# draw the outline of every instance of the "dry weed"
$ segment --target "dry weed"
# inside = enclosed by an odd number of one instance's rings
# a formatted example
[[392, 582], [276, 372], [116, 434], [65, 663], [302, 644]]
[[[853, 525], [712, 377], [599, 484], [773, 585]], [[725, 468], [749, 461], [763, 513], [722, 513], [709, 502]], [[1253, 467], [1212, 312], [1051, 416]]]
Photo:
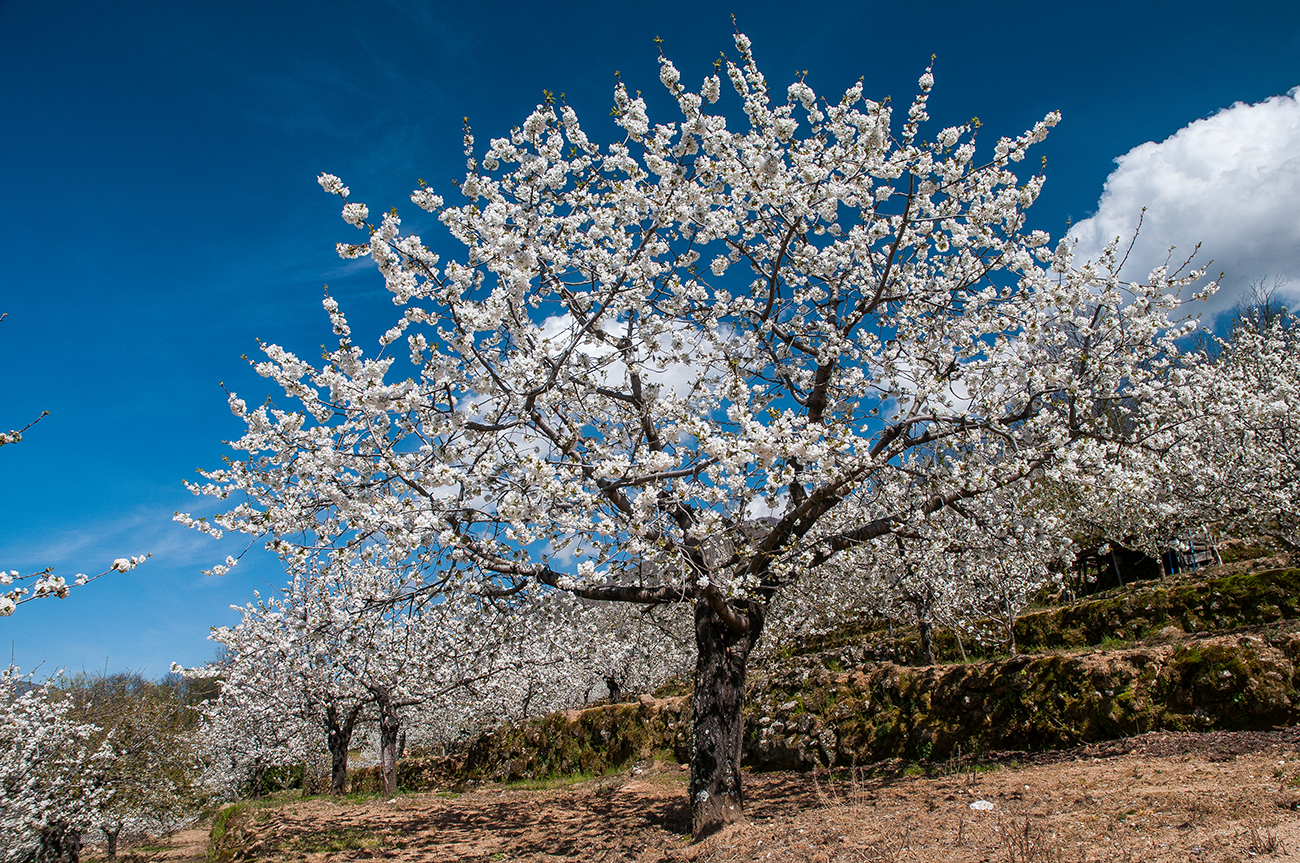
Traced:
[[1063, 859], [1062, 851], [1053, 834], [1049, 833], [1040, 823], [1029, 817], [1025, 817], [1022, 823], [1017, 824], [1014, 820], [1008, 825], [999, 818], [999, 833], [1008, 863], [1062, 863]]
[[1247, 835], [1247, 851], [1253, 855], [1260, 855], [1275, 856], [1286, 853], [1278, 837], [1271, 827], [1257, 821], [1253, 821], [1248, 824]]

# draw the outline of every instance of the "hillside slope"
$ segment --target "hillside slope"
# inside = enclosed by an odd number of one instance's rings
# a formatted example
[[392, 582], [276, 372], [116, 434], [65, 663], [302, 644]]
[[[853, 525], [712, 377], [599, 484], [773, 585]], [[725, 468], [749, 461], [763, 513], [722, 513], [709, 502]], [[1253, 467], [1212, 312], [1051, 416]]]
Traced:
[[[1004, 749], [1044, 750], [1156, 731], [1260, 730], [1300, 722], [1300, 569], [1260, 569], [1258, 564], [1173, 580], [1140, 583], [1079, 602], [1026, 614], [1016, 625], [1021, 655], [916, 667], [885, 658], [906, 653], [906, 637], [890, 640], [877, 631], [769, 662], [752, 674], [746, 713], [746, 764], [757, 770], [804, 770], [898, 759], [934, 761]], [[689, 696], [679, 695], [568, 711], [483, 733], [455, 757], [400, 762], [399, 786], [412, 789], [458, 786], [476, 779], [507, 781], [581, 773], [598, 774], [660, 752], [686, 761], [689, 751]], [[356, 771], [353, 789], [377, 787], [375, 770]]]

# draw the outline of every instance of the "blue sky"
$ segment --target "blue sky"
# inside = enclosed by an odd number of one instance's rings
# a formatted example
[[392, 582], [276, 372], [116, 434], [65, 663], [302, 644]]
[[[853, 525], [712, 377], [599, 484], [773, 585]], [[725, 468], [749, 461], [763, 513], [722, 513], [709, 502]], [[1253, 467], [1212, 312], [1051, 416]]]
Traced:
[[[271, 391], [241, 360], [262, 337], [313, 358], [331, 335], [319, 301], [328, 282], [364, 343], [389, 325], [394, 309], [374, 272], [339, 261], [333, 243], [355, 237], [314, 181], [322, 170], [339, 175], [374, 212], [392, 205], [414, 218], [408, 194], [420, 177], [451, 198], [451, 181], [462, 176], [461, 119], [468, 116], [481, 143], [521, 121], [548, 90], [565, 93], [594, 139], [609, 141], [613, 74], [659, 100], [655, 36], [689, 82], [698, 82], [731, 44], [733, 10], [778, 93], [802, 69], [820, 94], [833, 97], [862, 76], [867, 96], [908, 100], [931, 54], [936, 54], [935, 128], [979, 116], [986, 146], [1060, 108], [1065, 119], [1038, 151], [1048, 158], [1048, 181], [1032, 219], [1055, 236], [1097, 212], [1108, 177], [1113, 179], [1092, 233], [1101, 236], [1150, 200], [1162, 202], [1151, 242], [1220, 242], [1215, 263], [1230, 263], [1228, 298], [1251, 278], [1300, 273], [1290, 229], [1300, 230], [1300, 196], [1284, 194], [1300, 172], [1292, 105], [1284, 96], [1300, 83], [1300, 6], [1290, 2], [1196, 3], [952, 3], [692, 4], [384, 3], [37, 3], [0, 0], [0, 232], [9, 248], [0, 264], [1, 426], [13, 429], [50, 410], [20, 445], [0, 449], [0, 567], [28, 571], [52, 564], [60, 575], [102, 571], [114, 557], [152, 551], [155, 558], [132, 574], [107, 576], [60, 601], [29, 602], [0, 625], [21, 667], [164, 671], [172, 660], [195, 665], [212, 656], [207, 627], [234, 621], [228, 607], [281, 580], [274, 562], [252, 556], [226, 577], [204, 577], [198, 571], [243, 547], [237, 540], [215, 542], [171, 523], [172, 511], [200, 506], [180, 485], [199, 467], [216, 467], [240, 424], [229, 414], [219, 380], [254, 404]], [[1224, 219], [1202, 203], [1227, 197], [1248, 210], [1236, 235], [1216, 235]], [[1253, 227], [1256, 210], [1274, 227]]]

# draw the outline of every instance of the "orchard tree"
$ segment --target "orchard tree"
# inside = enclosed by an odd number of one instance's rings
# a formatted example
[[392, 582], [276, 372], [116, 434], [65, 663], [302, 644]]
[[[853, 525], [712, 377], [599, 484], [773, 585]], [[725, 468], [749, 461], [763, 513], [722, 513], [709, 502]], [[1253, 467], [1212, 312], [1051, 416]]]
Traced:
[[[896, 530], [887, 542], [865, 543], [842, 553], [818, 584], [844, 604], [842, 609], [827, 610], [813, 629], [824, 629], [872, 614], [915, 624], [918, 636], [917, 663], [927, 665], [935, 663], [933, 636], [936, 625], [951, 629], [964, 656], [963, 632], [986, 640], [985, 626], [994, 625], [998, 639], [1015, 655], [1014, 624], [1034, 596], [1058, 578], [1059, 564], [1069, 560], [1074, 547], [1066, 534], [1067, 523], [1050, 511], [1040, 510], [1032, 488], [1033, 481], [951, 504], [908, 530]], [[817, 597], [801, 597], [806, 605], [820, 606]], [[852, 598], [854, 587], [868, 589], [865, 596]]]
[[111, 802], [113, 790], [103, 781], [105, 769], [113, 756], [98, 727], [78, 720], [70, 713], [73, 704], [52, 680], [38, 686], [12, 666], [0, 672], [0, 860], [12, 863], [29, 860], [74, 863], [79, 859], [82, 833], [97, 826], [99, 811]]
[[1300, 413], [1300, 329], [1290, 312], [1265, 308], [1238, 318], [1230, 337], [1214, 339], [1216, 350], [1179, 372], [1184, 384], [1178, 393], [1161, 393], [1152, 406], [1161, 427], [1151, 438], [1149, 448], [1159, 455], [1145, 463], [1171, 527], [1181, 532], [1213, 521], [1241, 533], [1269, 535], [1292, 552], [1300, 551]]
[[[281, 595], [248, 603], [238, 626], [214, 628], [211, 638], [228, 648], [222, 688], [242, 694], [239, 700], [317, 726], [326, 739], [331, 761], [330, 794], [346, 792], [348, 753], [354, 732], [375, 700], [373, 694], [364, 688], [348, 666], [349, 638], [333, 625], [328, 593], [320, 593], [311, 579], [298, 574]], [[253, 762], [253, 794], [259, 790], [260, 778], [269, 764]]]
[[394, 601], [403, 591], [383, 567], [342, 568], [346, 577], [337, 580], [333, 591], [334, 619], [331, 625], [349, 649], [339, 657], [342, 666], [373, 700], [378, 728], [380, 773], [385, 794], [396, 794], [399, 738], [409, 711], [417, 708], [437, 714], [452, 708], [476, 684], [482, 684], [501, 673], [502, 644], [509, 631], [497, 615], [479, 608], [477, 598], [460, 599], [444, 591], [432, 602], [416, 594]]
[[61, 694], [71, 703], [71, 718], [97, 729], [90, 742], [103, 748], [97, 781], [110, 791], [96, 813], [97, 826], [103, 834], [108, 859], [115, 859], [122, 834], [130, 836], [160, 835], [174, 830], [206, 802], [199, 786], [201, 759], [195, 727], [198, 714], [179, 687], [146, 680], [136, 673], [108, 675], [80, 675], [60, 681]]
[[1294, 407], [1300, 397], [1300, 335], [1294, 315], [1269, 303], [1239, 310], [1230, 335], [1221, 338], [1204, 332], [1198, 349], [1184, 354], [1168, 374], [1170, 386], [1153, 392], [1130, 415], [1135, 446], [1119, 446], [1115, 441], [1094, 441], [1074, 449], [1068, 470], [1048, 469], [1050, 480], [1037, 488], [1038, 506], [1069, 522], [1069, 532], [1093, 544], [1116, 541], [1139, 548], [1155, 558], [1171, 547], [1185, 546], [1189, 532], [1198, 532], [1209, 523], [1239, 534], [1269, 535], [1293, 552], [1300, 547], [1300, 425]]
[[349, 748], [360, 723], [378, 719], [381, 772], [386, 793], [396, 793], [396, 757], [404, 710], [418, 704], [435, 711], [468, 687], [499, 673], [498, 655], [510, 629], [494, 610], [481, 608], [481, 597], [458, 597], [449, 585], [436, 585], [435, 602], [422, 593], [429, 586], [409, 580], [401, 568], [389, 568], [365, 550], [361, 554], [344, 553], [312, 558], [294, 569], [289, 586], [244, 608], [240, 625], [214, 630], [212, 638], [226, 646], [224, 689], [241, 693], [240, 699], [317, 724], [325, 736], [331, 758], [331, 794], [345, 792]]
[[[340, 343], [315, 366], [272, 344], [257, 369], [298, 405], [251, 407], [231, 393], [230, 408], [248, 425], [233, 459], [194, 491], [243, 499], [213, 522], [179, 517], [202, 530], [251, 532], [288, 559], [366, 543], [483, 595], [560, 590], [591, 600], [683, 606], [693, 617], [695, 654], [690, 799], [697, 839], [742, 816], [741, 711], [747, 665], [774, 597], [794, 582], [816, 583], [845, 550], [907, 534], [954, 505], [1021, 482], [1087, 438], [1116, 436], [1104, 419], [1112, 400], [1155, 390], [1181, 329], [1170, 324], [1180, 290], [1203, 275], [1157, 269], [1144, 284], [1121, 284], [1114, 246], [1095, 264], [1075, 265], [1070, 246], [1026, 228], [1026, 213], [1045, 179], [1012, 171], [1058, 120], [1055, 113], [978, 161], [971, 125], [920, 135], [934, 76], [927, 69], [900, 125], [887, 102], [865, 100], [860, 82], [835, 101], [822, 101], [804, 79], [774, 98], [744, 35], [736, 35], [738, 58], [689, 91], [673, 63], [660, 57], [660, 79], [681, 112], [675, 122], [651, 124], [644, 99], [616, 86], [614, 115], [622, 137], [603, 149], [590, 139], [572, 108], [549, 100], [480, 154], [466, 131], [469, 166], [455, 207], [421, 183], [411, 200], [436, 216], [465, 251], [445, 262], [389, 210], [377, 223], [336, 176], [319, 177], [364, 239], [338, 247], [343, 258], [372, 257], [402, 312], [375, 356], [365, 356], [336, 300], [324, 301]], [[740, 99], [741, 121], [715, 110], [725, 76]], [[393, 372], [402, 337], [413, 373]]]
[[686, 671], [694, 639], [679, 615], [659, 614], [657, 607], [629, 607], [624, 603], [587, 602], [563, 592], [553, 596], [530, 596], [503, 610], [499, 625], [509, 632], [498, 658], [499, 672], [475, 687], [477, 708], [471, 727], [483, 727], [581, 706], [602, 695], [614, 704], [630, 694], [648, 692], [671, 677]]
[[[243, 796], [255, 799], [267, 793], [267, 773], [274, 768], [308, 763], [311, 759], [321, 734], [293, 705], [287, 705], [280, 691], [263, 687], [270, 681], [263, 677], [257, 684], [247, 668], [240, 668], [237, 680], [232, 685], [222, 681], [220, 695], [204, 706], [196, 737], [205, 759], [200, 783], [207, 793], [217, 799], [234, 799]], [[218, 667], [185, 670], [188, 677], [229, 670]]]
[[990, 622], [1010, 655], [1016, 656], [1015, 623], [1036, 595], [1051, 585], [1060, 585], [1062, 568], [1074, 559], [1074, 546], [1066, 534], [1067, 524], [1049, 511], [1033, 511], [1034, 498], [1014, 495], [1019, 490], [1003, 490], [956, 507], [958, 516], [944, 537], [946, 548], [935, 549], [949, 568], [949, 577], [959, 588], [967, 623]]

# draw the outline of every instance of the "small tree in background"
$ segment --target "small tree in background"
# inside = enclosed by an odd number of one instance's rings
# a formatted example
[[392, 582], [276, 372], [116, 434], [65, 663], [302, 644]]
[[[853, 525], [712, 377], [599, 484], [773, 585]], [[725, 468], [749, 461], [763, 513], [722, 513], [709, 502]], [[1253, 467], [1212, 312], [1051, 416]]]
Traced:
[[108, 859], [115, 859], [122, 835], [139, 837], [163, 835], [183, 824], [206, 800], [199, 784], [203, 756], [196, 733], [198, 713], [185, 694], [185, 687], [149, 681], [135, 673], [108, 675], [80, 675], [60, 681], [61, 695], [71, 703], [71, 717], [97, 729], [91, 740], [104, 748], [97, 779], [111, 792], [98, 809], [96, 823], [104, 837]]
[[84, 832], [98, 827], [100, 811], [112, 801], [113, 789], [103, 780], [113, 756], [98, 727], [74, 718], [72, 702], [53, 680], [38, 686], [12, 666], [0, 672], [0, 858], [8, 863], [29, 860], [78, 863]]

